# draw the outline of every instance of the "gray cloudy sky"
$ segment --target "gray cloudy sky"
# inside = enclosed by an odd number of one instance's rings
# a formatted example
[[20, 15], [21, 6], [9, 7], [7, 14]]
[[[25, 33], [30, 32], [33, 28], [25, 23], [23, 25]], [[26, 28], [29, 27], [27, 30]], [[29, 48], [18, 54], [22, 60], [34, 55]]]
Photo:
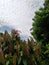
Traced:
[[32, 19], [34, 16], [35, 15], [34, 12], [39, 9], [39, 8], [43, 6], [44, 0], [0, 0], [0, 27], [5, 26], [12, 27], [12, 28], [20, 30], [22, 33], [22, 34], [26, 35], [30, 35], [30, 29], [32, 25]]

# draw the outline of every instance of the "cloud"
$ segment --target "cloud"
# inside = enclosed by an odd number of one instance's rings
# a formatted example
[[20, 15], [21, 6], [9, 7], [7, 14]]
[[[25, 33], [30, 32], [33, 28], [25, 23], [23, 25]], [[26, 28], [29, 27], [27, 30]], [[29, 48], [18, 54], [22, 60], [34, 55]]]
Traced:
[[32, 25], [32, 18], [33, 18], [35, 14], [34, 13], [38, 8], [39, 10], [39, 7], [43, 6], [43, 2], [45, 1], [41, 0], [0, 0], [0, 21], [1, 19], [0, 24], [1, 22], [0, 26], [5, 26], [3, 25], [10, 27], [11, 27], [15, 29], [21, 30], [22, 34], [26, 35], [30, 35], [30, 29]]

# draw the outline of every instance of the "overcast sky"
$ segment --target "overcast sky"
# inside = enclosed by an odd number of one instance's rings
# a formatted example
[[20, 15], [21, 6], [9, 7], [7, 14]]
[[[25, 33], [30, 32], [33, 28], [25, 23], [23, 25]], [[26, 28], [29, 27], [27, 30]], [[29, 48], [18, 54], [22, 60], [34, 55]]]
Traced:
[[[10, 28], [12, 28], [20, 30], [22, 33], [22, 34], [26, 35], [30, 35], [30, 29], [32, 26], [32, 21], [33, 23], [32, 18], [34, 17], [35, 13], [34, 12], [39, 9], [39, 8], [43, 6], [44, 0], [0, 0], [0, 27], [7, 26]], [[0, 29], [0, 31], [1, 31], [1, 30]]]

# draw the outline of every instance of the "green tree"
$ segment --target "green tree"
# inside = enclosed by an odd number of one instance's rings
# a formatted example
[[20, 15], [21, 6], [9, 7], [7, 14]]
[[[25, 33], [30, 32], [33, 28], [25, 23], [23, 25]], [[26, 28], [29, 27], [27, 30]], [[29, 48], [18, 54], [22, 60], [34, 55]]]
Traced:
[[48, 7], [49, 3], [49, 0], [45, 0], [44, 7], [45, 8], [40, 8], [38, 12], [37, 10], [35, 13], [35, 16], [33, 20], [34, 20], [33, 24], [32, 25], [32, 33], [31, 33], [34, 37], [36, 40], [37, 41], [42, 41], [43, 44], [45, 44], [49, 43], [49, 5]]
[[37, 44], [38, 42], [37, 46], [39, 44], [41, 47], [41, 55], [40, 53], [41, 57], [40, 59], [41, 65], [49, 65], [49, 48], [48, 50], [49, 46], [49, 0], [45, 0], [44, 7], [45, 8], [40, 8], [39, 10], [35, 12], [35, 16], [33, 20], [34, 20], [33, 24], [32, 25], [32, 32], [31, 33], [34, 37], [36, 41]]

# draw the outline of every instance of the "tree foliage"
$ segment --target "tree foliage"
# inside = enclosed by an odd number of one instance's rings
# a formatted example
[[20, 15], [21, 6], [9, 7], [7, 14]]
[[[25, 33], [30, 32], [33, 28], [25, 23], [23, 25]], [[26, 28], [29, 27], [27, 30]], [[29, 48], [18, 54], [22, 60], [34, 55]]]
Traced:
[[49, 0], [45, 0], [44, 7], [45, 8], [40, 8], [39, 11], [37, 11], [35, 12], [35, 16], [33, 20], [34, 20], [33, 25], [32, 23], [33, 28], [32, 26], [32, 32], [33, 30], [32, 34], [37, 41], [42, 41], [43, 44], [45, 44], [49, 43], [49, 5], [48, 7], [49, 3]]
[[37, 45], [40, 45], [41, 51], [41, 61], [40, 59], [41, 65], [49, 65], [49, 0], [45, 0], [44, 7], [45, 8], [40, 8], [39, 10], [35, 12], [35, 16], [33, 20], [34, 20], [33, 24], [32, 25], [32, 32], [31, 33], [34, 37], [36, 41]]

